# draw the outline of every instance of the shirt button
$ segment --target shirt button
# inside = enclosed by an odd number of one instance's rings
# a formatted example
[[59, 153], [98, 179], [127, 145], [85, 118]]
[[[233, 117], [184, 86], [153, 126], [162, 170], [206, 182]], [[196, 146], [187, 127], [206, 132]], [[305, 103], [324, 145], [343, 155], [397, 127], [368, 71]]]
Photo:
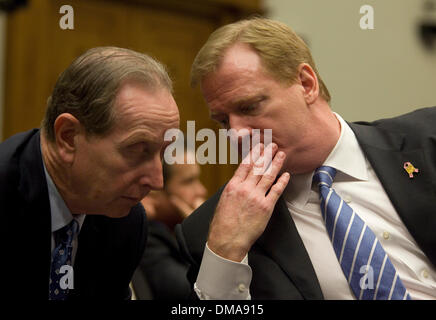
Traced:
[[246, 287], [242, 282], [240, 285], [239, 283], [238, 289], [241, 293], [242, 292], [246, 291]]
[[421, 273], [423, 277], [427, 279], [429, 277], [429, 273], [427, 269], [423, 269]]
[[386, 231], [384, 231], [383, 233], [383, 237], [386, 241], [387, 240], [390, 238], [390, 233]]

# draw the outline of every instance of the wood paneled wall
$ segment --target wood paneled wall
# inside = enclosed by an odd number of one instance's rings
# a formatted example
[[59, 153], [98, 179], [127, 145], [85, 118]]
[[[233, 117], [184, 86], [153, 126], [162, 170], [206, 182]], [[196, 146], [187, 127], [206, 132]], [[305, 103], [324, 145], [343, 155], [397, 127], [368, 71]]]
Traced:
[[[150, 54], [166, 65], [174, 82], [175, 96], [181, 115], [181, 130], [185, 131], [187, 120], [195, 120], [196, 130], [203, 128], [211, 128], [217, 131], [217, 125], [209, 119], [208, 112], [199, 90], [190, 88], [189, 83], [189, 75], [191, 64], [197, 52], [212, 31], [221, 25], [255, 13], [261, 13], [260, 1], [246, 0], [199, 0], [195, 1], [169, 0], [104, 1], [98, 0], [71, 0], [67, 2], [74, 8], [74, 30], [62, 30], [59, 26], [59, 21], [62, 16], [58, 11], [65, 2], [52, 0], [28, 1], [28, 5], [8, 15], [6, 50], [6, 77], [4, 123], [4, 137], [39, 126], [44, 114], [46, 101], [51, 92], [59, 74], [78, 56], [91, 47], [108, 45], [123, 47]], [[211, 194], [230, 178], [236, 166], [228, 165], [208, 165], [202, 165], [202, 179]]]

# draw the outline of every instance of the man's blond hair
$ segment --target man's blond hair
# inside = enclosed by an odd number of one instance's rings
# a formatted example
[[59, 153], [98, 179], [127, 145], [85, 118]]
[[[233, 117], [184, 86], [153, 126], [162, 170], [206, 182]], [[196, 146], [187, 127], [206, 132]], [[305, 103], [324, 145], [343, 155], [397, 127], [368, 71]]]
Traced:
[[206, 75], [216, 70], [220, 63], [226, 49], [237, 43], [242, 43], [247, 44], [258, 53], [265, 68], [274, 78], [281, 82], [292, 84], [296, 79], [299, 65], [303, 63], [309, 64], [315, 72], [318, 79], [320, 90], [320, 94], [328, 103], [331, 99], [329, 91], [320, 77], [309, 49], [303, 40], [290, 28], [286, 24], [268, 19], [256, 17], [256, 18], [247, 19], [223, 26], [212, 33], [207, 41], [198, 53], [193, 63], [191, 70], [191, 86], [196, 86], [202, 79]]

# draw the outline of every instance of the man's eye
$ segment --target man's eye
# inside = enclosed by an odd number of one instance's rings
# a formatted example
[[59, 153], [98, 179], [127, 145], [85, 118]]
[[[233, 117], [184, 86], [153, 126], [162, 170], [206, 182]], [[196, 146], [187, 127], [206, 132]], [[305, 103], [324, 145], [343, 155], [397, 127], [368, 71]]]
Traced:
[[145, 143], [135, 143], [137, 144], [130, 145], [127, 149], [128, 153], [135, 154], [142, 154], [147, 152], [147, 149]]
[[224, 119], [220, 121], [220, 123], [223, 127], [227, 127], [229, 123], [228, 119]]
[[219, 123], [222, 127], [227, 128], [229, 124], [228, 119], [229, 118], [218, 118], [213, 120], [215, 120], [215, 121]]
[[255, 108], [253, 104], [249, 105], [246, 105], [241, 107], [240, 110], [243, 113], [248, 113], [254, 110]]
[[247, 114], [255, 112], [258, 108], [261, 101], [256, 101], [258, 102], [249, 103], [251, 104], [242, 105], [239, 109], [242, 114]]

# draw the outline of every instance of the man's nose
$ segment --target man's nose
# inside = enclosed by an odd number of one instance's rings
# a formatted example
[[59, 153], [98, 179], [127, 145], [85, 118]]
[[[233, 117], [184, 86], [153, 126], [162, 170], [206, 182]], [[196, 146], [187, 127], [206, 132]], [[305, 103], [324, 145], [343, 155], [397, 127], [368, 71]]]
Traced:
[[241, 147], [243, 143], [247, 143], [246, 139], [249, 142], [251, 134], [251, 128], [247, 123], [246, 119], [242, 116], [234, 115], [230, 115], [229, 118], [229, 126], [231, 130], [231, 134], [230, 136], [232, 143], [233, 143], [239, 147]]
[[203, 184], [199, 181], [197, 181], [196, 186], [196, 196], [199, 197], [206, 197], [207, 193], [207, 190]]
[[243, 116], [235, 115], [231, 114], [233, 115], [229, 115], [229, 120], [228, 118], [230, 130], [231, 129], [233, 129], [239, 132], [240, 131], [245, 131], [249, 132], [249, 127], [247, 124], [246, 120]]
[[142, 168], [143, 172], [142, 171], [142, 176], [140, 180], [140, 185], [147, 185], [150, 189], [155, 190], [159, 190], [163, 188], [163, 180], [162, 161], [158, 153], [154, 158], [145, 164]]

